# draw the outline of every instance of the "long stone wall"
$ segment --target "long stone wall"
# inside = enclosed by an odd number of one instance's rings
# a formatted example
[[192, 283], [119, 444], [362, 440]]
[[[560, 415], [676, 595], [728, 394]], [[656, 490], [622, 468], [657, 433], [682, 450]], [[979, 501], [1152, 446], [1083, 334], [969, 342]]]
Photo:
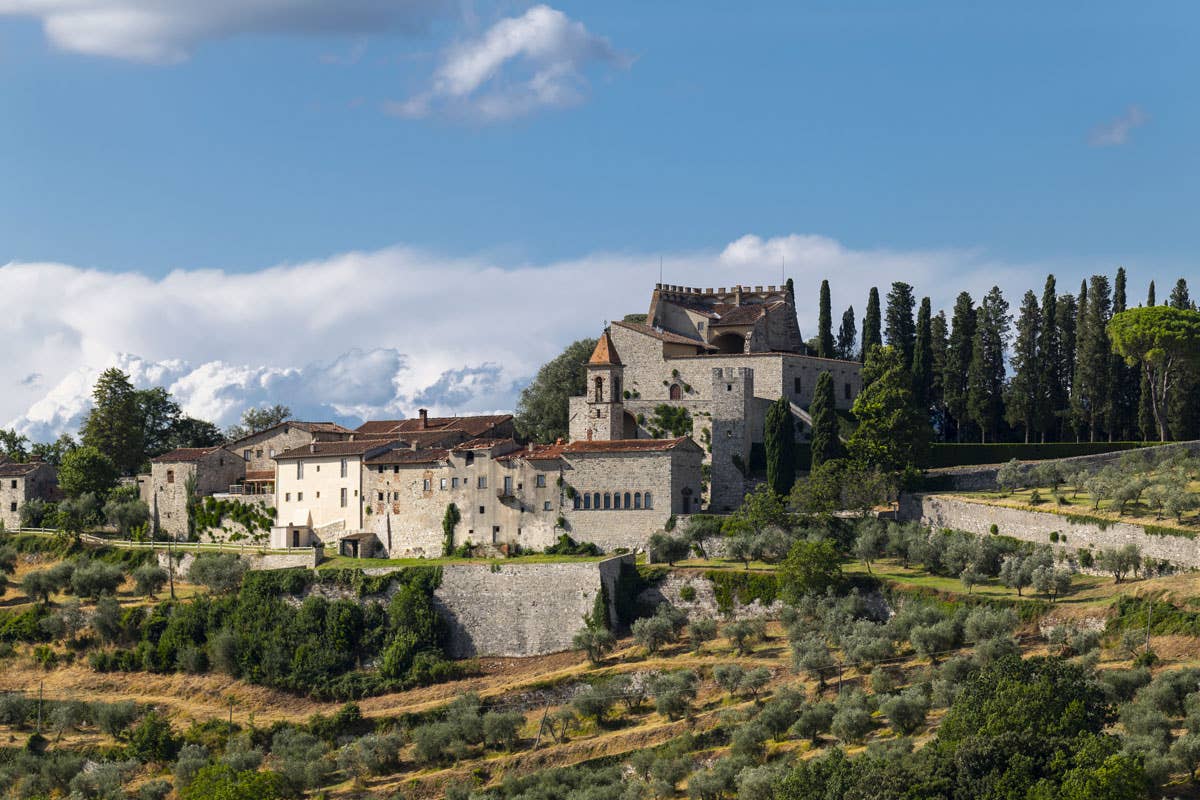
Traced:
[[460, 658], [479, 656], [530, 656], [570, 650], [574, 634], [582, 628], [584, 615], [590, 614], [602, 581], [608, 594], [610, 620], [615, 622], [616, 583], [623, 561], [633, 565], [635, 557], [630, 554], [595, 562], [444, 565], [441, 584], [434, 595], [435, 606], [448, 622], [451, 631], [446, 650], [451, 657]]
[[1139, 547], [1144, 558], [1166, 560], [1181, 567], [1200, 567], [1200, 542], [1183, 536], [1149, 534], [1142, 525], [1117, 521], [1103, 526], [1097, 523], [1074, 521], [1063, 515], [983, 504], [945, 495], [901, 495], [897, 517], [904, 521], [916, 520], [933, 527], [962, 530], [982, 535], [990, 534], [991, 525], [996, 524], [999, 534], [1043, 545], [1051, 545], [1050, 534], [1057, 531], [1060, 535], [1059, 544], [1072, 549], [1115, 549], [1131, 543]]

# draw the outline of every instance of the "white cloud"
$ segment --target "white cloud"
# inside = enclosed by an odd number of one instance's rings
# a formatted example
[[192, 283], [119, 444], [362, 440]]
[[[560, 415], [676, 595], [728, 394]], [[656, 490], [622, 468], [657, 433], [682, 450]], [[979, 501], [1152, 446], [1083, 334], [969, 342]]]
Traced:
[[630, 61], [605, 39], [589, 32], [583, 24], [546, 5], [537, 5], [520, 16], [500, 20], [480, 37], [451, 46], [433, 76], [430, 88], [404, 101], [385, 103], [385, 110], [397, 116], [417, 118], [440, 112], [492, 121], [525, 115], [543, 108], [560, 108], [578, 104], [585, 99], [589, 85], [585, 72], [591, 65], [627, 66]]
[[0, 0], [0, 15], [31, 17], [41, 20], [46, 37], [58, 48], [72, 52], [154, 63], [173, 63], [187, 59], [201, 42], [248, 33], [299, 35], [328, 34], [367, 34], [389, 29], [419, 29], [449, 6], [448, 0], [237, 0]]
[[1120, 117], [1100, 125], [1093, 129], [1089, 139], [1092, 146], [1099, 147], [1107, 147], [1124, 145], [1130, 141], [1133, 131], [1147, 122], [1148, 118], [1139, 106], [1133, 105]]
[[[228, 426], [249, 405], [284, 402], [302, 417], [344, 420], [409, 416], [422, 406], [442, 415], [512, 410], [522, 383], [573, 339], [597, 335], [604, 321], [646, 311], [659, 268], [658, 256], [601, 254], [541, 265], [507, 265], [480, 258], [450, 258], [402, 246], [240, 273], [213, 270], [177, 271], [157, 280], [135, 273], [108, 273], [49, 263], [15, 263], [0, 267], [0, 291], [9, 312], [0, 316], [0, 339], [6, 343], [6, 358], [0, 361], [0, 425], [13, 425], [41, 440], [76, 428], [88, 406], [97, 373], [113, 364], [129, 372], [138, 386], [165, 385], [190, 414]], [[795, 284], [802, 333], [813, 335], [820, 279], [831, 280], [836, 319], [851, 302], [861, 320], [868, 288], [904, 279], [932, 297], [935, 308], [948, 308], [962, 288], [977, 296], [998, 283], [1015, 304], [1025, 288], [1039, 288], [1050, 264], [1004, 264], [970, 250], [858, 250], [821, 235], [793, 235], [771, 238], [747, 235], [718, 251], [678, 253], [664, 259], [665, 282], [700, 287], [778, 284], [781, 256]], [[1060, 271], [1060, 291], [1073, 291], [1083, 270]]]

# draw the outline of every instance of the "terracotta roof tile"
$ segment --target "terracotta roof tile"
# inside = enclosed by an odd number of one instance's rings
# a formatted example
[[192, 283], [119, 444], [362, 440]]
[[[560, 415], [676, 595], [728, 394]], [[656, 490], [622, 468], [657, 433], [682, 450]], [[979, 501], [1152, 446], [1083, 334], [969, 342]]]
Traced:
[[378, 448], [384, 448], [401, 444], [397, 439], [386, 440], [374, 439], [361, 440], [316, 442], [286, 451], [275, 456], [275, 461], [309, 457], [319, 457], [361, 455]]
[[588, 363], [592, 365], [605, 365], [620, 366], [622, 363], [610, 336], [608, 329], [606, 329], [598, 340], [597, 344], [590, 358]]
[[656, 329], [646, 324], [617, 321], [612, 324], [670, 343], [690, 345], [706, 349], [716, 349], [702, 340], [684, 336], [672, 332]]
[[44, 462], [28, 462], [24, 463], [14, 462], [4, 462], [0, 464], [0, 476], [5, 478], [24, 477], [44, 465]]
[[563, 446], [563, 454], [589, 453], [624, 452], [653, 452], [670, 450], [691, 441], [689, 436], [672, 439], [635, 439], [599, 441], [577, 441]]
[[565, 444], [559, 443], [551, 445], [535, 445], [510, 452], [496, 457], [495, 461], [508, 461], [520, 459], [530, 461], [555, 460], [562, 456]]
[[433, 449], [415, 450], [395, 449], [366, 459], [364, 463], [369, 466], [388, 465], [421, 464], [434, 463], [447, 460], [451, 451], [444, 449]]
[[245, 476], [245, 480], [253, 482], [258, 481], [275, 481], [276, 475], [274, 470], [247, 470]]
[[478, 450], [491, 449], [499, 445], [511, 444], [515, 445], [515, 441], [511, 438], [478, 438], [464, 442], [453, 447], [452, 450], [456, 452]]
[[364, 434], [395, 433], [403, 434], [414, 433], [424, 433], [428, 431], [442, 431], [459, 430], [469, 437], [477, 437], [512, 419], [511, 414], [452, 417], [427, 417], [423, 428], [420, 417], [400, 420], [377, 420], [365, 422], [356, 429], [356, 433]]
[[198, 461], [204, 456], [222, 448], [218, 447], [196, 448], [180, 448], [150, 459], [151, 463], [169, 463], [192, 462]]

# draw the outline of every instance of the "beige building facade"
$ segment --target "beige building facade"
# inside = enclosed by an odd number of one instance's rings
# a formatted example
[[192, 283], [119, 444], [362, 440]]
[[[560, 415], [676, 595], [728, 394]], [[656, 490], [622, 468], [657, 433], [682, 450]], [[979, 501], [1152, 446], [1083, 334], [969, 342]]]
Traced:
[[244, 460], [232, 451], [223, 446], [207, 448], [181, 448], [151, 459], [149, 508], [152, 528], [155, 538], [185, 539], [188, 534], [188, 483], [194, 479], [194, 491], [198, 498], [228, 493], [230, 488], [241, 485], [245, 475]]
[[32, 499], [52, 500], [57, 492], [56, 470], [49, 464], [39, 461], [22, 463], [12, 462], [0, 462], [0, 519], [5, 529], [13, 530], [21, 526], [20, 510], [25, 503]]

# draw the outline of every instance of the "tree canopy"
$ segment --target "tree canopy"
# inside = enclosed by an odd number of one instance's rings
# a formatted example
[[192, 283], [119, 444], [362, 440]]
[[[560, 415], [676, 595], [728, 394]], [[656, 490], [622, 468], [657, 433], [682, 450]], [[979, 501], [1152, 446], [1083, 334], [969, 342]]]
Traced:
[[1168, 433], [1166, 417], [1167, 401], [1184, 369], [1195, 365], [1200, 358], [1200, 312], [1166, 306], [1155, 306], [1127, 310], [1113, 316], [1108, 325], [1108, 334], [1114, 351], [1124, 357], [1129, 364], [1140, 364], [1150, 390], [1151, 409], [1161, 440], [1166, 440]]
[[903, 362], [903, 354], [895, 347], [885, 346], [872, 349], [863, 370], [864, 388], [855, 399], [852, 410], [859, 423], [848, 444], [852, 457], [860, 462], [877, 466], [886, 471], [899, 471], [922, 460], [931, 437], [928, 415], [917, 410], [914, 402], [910, 369]]
[[515, 424], [520, 435], [539, 442], [550, 443], [561, 437], [567, 437], [569, 426], [568, 406], [570, 397], [582, 395], [586, 392], [586, 364], [597, 343], [597, 339], [581, 339], [571, 344], [559, 355], [542, 366], [532, 382], [522, 392], [516, 409]]

